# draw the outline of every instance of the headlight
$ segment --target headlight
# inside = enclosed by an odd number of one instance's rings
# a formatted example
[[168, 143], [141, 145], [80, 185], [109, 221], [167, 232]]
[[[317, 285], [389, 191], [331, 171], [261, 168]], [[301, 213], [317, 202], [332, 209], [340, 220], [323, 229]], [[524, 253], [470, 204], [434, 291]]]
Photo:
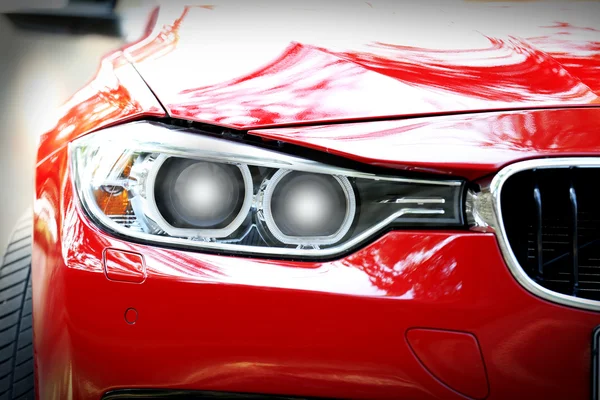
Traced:
[[356, 246], [385, 229], [407, 227], [463, 227], [462, 204], [463, 182], [456, 180], [427, 180], [375, 175], [337, 167], [288, 155], [238, 141], [224, 140], [189, 129], [148, 122], [138, 122], [106, 129], [74, 141], [70, 148], [75, 185], [82, 204], [88, 215], [102, 227], [114, 233], [149, 242], [199, 248], [221, 252], [262, 254], [282, 256], [325, 257], [338, 255]]

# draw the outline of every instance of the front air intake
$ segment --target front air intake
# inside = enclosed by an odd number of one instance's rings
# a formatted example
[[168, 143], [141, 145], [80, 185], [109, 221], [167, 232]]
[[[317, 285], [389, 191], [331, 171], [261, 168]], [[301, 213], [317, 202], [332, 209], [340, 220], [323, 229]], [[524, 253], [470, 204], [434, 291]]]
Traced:
[[500, 195], [500, 206], [506, 237], [514, 255], [523, 270], [534, 282], [550, 291], [577, 298], [600, 301], [600, 191], [596, 188], [600, 181], [600, 167], [572, 165], [536, 168], [532, 163], [533, 168], [515, 172], [504, 181]]

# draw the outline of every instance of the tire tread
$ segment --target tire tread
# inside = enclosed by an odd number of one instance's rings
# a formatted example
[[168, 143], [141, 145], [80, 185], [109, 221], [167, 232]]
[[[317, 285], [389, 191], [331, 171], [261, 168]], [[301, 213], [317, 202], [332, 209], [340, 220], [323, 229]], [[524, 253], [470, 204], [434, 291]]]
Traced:
[[34, 394], [32, 327], [31, 253], [32, 231], [31, 218], [25, 217], [18, 222], [0, 266], [0, 399], [34, 399]]

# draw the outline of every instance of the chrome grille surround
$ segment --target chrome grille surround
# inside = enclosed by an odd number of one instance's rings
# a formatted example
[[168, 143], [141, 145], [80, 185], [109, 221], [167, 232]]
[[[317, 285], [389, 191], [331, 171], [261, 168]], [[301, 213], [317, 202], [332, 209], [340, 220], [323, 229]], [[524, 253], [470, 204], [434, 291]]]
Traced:
[[503, 186], [509, 178], [519, 172], [537, 169], [559, 169], [575, 167], [580, 168], [600, 168], [600, 157], [574, 157], [572, 158], [553, 158], [537, 159], [519, 162], [506, 166], [495, 175], [491, 181], [481, 184], [481, 191], [477, 192], [470, 190], [467, 195], [467, 219], [471, 225], [471, 229], [484, 232], [494, 232], [497, 238], [501, 252], [510, 271], [515, 278], [526, 290], [539, 297], [552, 302], [572, 307], [594, 311], [600, 311], [600, 301], [576, 297], [552, 291], [540, 285], [531, 278], [520, 264], [515, 255], [510, 244], [504, 225], [501, 204], [501, 194]]

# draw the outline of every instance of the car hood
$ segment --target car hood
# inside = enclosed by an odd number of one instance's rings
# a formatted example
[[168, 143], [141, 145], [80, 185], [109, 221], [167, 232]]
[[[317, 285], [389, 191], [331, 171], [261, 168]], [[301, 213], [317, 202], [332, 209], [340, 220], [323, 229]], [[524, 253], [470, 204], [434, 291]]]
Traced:
[[487, 111], [600, 105], [600, 31], [594, 28], [600, 5], [586, 2], [564, 5], [538, 3], [505, 5], [450, 1], [440, 5], [408, 5], [404, 2], [350, 2], [344, 8], [303, 2], [297, 6], [269, 4], [256, 4], [246, 9], [226, 4], [161, 8], [154, 29], [147, 37], [125, 49], [125, 53], [168, 112], [173, 117], [245, 130], [267, 127]]

